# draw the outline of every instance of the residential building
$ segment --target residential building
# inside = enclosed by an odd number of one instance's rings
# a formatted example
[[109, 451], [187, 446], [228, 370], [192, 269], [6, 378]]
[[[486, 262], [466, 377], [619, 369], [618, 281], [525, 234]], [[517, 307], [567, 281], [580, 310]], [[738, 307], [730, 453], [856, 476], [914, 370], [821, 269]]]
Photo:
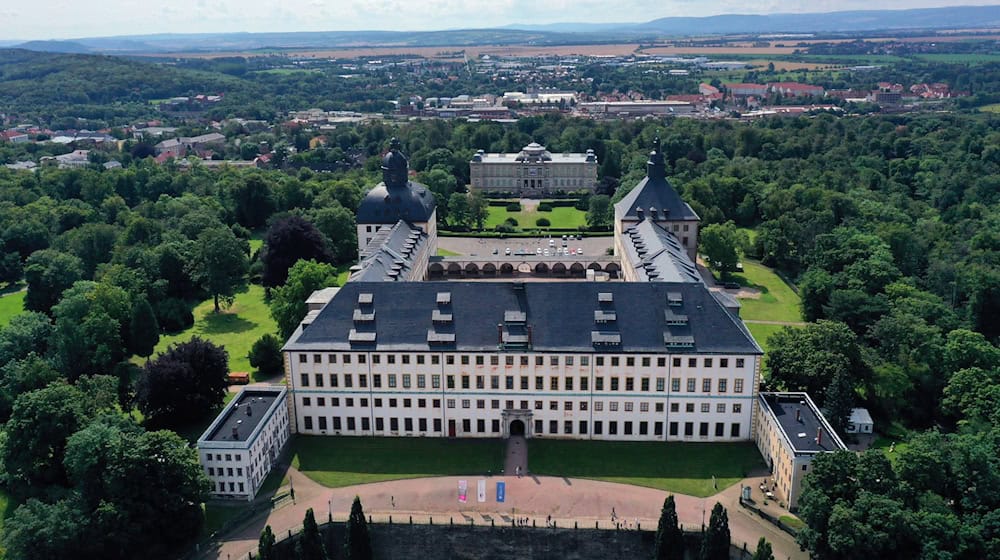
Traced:
[[524, 197], [539, 198], [560, 191], [594, 191], [598, 184], [598, 162], [593, 150], [589, 150], [585, 153], [573, 153], [553, 154], [533, 141], [516, 154], [490, 153], [480, 150], [470, 160], [470, 180], [472, 188], [485, 192], [511, 194]]
[[819, 97], [824, 96], [825, 92], [823, 87], [793, 82], [779, 82], [775, 83], [769, 83], [768, 87], [770, 91], [788, 97], [793, 97], [814, 96]]
[[800, 493], [802, 480], [809, 471], [812, 460], [819, 454], [846, 450], [847, 448], [809, 396], [801, 392], [782, 393], [760, 393], [758, 397], [757, 415], [753, 437], [771, 472], [771, 477], [765, 484], [766, 492], [783, 506], [795, 511]]
[[277, 461], [290, 434], [290, 428], [286, 388], [278, 386], [253, 386], [244, 388], [224, 409], [197, 441], [199, 460], [212, 485], [211, 495], [218, 498], [252, 501], [273, 466]]
[[748, 83], [724, 83], [724, 87], [732, 97], [761, 97], [766, 96], [768, 90], [768, 86], [760, 84]]

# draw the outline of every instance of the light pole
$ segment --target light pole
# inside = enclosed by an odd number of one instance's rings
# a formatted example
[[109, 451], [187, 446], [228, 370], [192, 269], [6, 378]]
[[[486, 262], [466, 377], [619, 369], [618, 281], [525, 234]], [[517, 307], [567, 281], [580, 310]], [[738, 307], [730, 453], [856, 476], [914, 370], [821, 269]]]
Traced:
[[332, 499], [333, 501], [332, 494], [328, 500], [328, 512], [330, 521], [332, 521]]

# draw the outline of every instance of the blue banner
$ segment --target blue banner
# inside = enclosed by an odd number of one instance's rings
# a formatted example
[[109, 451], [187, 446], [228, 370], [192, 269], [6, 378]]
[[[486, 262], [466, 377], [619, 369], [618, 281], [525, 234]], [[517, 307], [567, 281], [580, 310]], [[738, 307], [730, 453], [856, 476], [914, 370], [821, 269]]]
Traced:
[[496, 487], [496, 501], [499, 503], [505, 501], [505, 482], [497, 482]]

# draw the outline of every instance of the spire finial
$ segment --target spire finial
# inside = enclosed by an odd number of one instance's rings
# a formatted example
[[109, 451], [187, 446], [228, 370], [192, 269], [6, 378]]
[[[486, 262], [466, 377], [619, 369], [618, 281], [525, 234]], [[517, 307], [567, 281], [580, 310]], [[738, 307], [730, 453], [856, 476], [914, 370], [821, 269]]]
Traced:
[[[390, 141], [389, 147], [390, 151], [401, 151], [401, 143], [397, 137], [392, 137]], [[658, 141], [657, 144], [658, 146]]]
[[653, 151], [658, 152], [660, 151], [660, 147], [661, 143], [659, 135], [654, 136], [653, 145]]

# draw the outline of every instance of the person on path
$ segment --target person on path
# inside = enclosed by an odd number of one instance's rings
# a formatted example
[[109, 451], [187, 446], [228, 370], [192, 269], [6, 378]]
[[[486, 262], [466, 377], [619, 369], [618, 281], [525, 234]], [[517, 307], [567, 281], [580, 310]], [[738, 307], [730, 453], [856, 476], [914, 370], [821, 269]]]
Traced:
[[395, 501], [394, 500], [394, 496], [391, 496], [390, 499], [392, 508], [395, 509], [396, 507]]

